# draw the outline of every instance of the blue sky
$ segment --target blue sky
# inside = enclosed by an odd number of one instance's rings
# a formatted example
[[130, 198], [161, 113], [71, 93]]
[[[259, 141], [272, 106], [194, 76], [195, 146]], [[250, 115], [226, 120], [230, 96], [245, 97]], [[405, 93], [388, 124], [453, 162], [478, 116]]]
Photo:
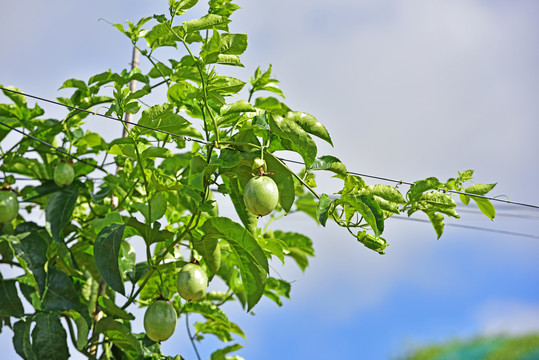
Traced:
[[[458, 170], [476, 169], [476, 183], [498, 182], [493, 195], [507, 195], [513, 200], [539, 205], [538, 177], [539, 91], [539, 5], [536, 1], [424, 0], [337, 0], [332, 2], [275, 0], [270, 2], [238, 1], [242, 8], [233, 17], [231, 31], [249, 34], [249, 49], [242, 59], [247, 68], [228, 72], [246, 80], [258, 65], [265, 67], [271, 63], [291, 108], [314, 114], [330, 131], [336, 147], [320, 144], [319, 153], [338, 156], [353, 171], [411, 181], [435, 175], [442, 180], [456, 175]], [[303, 275], [292, 263], [281, 269], [279, 263], [272, 264], [282, 277], [293, 282], [292, 297], [281, 309], [269, 301], [262, 301], [253, 317], [235, 306], [228, 308], [230, 318], [242, 326], [248, 338], [239, 354], [248, 359], [326, 359], [384, 359], [401, 354], [412, 346], [463, 336], [539, 331], [539, 241], [535, 239], [449, 227], [439, 241], [428, 224], [388, 219], [385, 234], [391, 245], [382, 257], [357, 244], [343, 230], [333, 226], [320, 230], [300, 215], [289, 215], [277, 227], [306, 233], [313, 239], [317, 256]], [[34, 1], [4, 3], [0, 18], [0, 34], [3, 55], [0, 59], [0, 84], [17, 86], [29, 93], [48, 98], [68, 94], [57, 90], [65, 79], [73, 77], [83, 79], [111, 68], [117, 72], [130, 62], [131, 50], [128, 40], [99, 17], [116, 23], [166, 11], [167, 2], [126, 1], [82, 3], [64, 0]], [[451, 223], [539, 235], [539, 213], [514, 206], [499, 206], [496, 222], [472, 213], [462, 213], [463, 219]], [[162, 346], [169, 355], [181, 351], [189, 360], [194, 358], [181, 318], [176, 335]], [[93, 118], [89, 126], [103, 133], [121, 133], [120, 127]], [[332, 178], [319, 179], [320, 192], [331, 193], [336, 188]], [[206, 358], [217, 347], [217, 342], [209, 338], [199, 347]], [[0, 335], [1, 345], [11, 343], [11, 332], [6, 328]], [[50, 116], [62, 116], [64, 111], [44, 104]], [[184, 55], [172, 50], [155, 56], [165, 59]], [[221, 201], [222, 213], [234, 217], [230, 204]], [[137, 319], [134, 326], [142, 330], [142, 322]]]

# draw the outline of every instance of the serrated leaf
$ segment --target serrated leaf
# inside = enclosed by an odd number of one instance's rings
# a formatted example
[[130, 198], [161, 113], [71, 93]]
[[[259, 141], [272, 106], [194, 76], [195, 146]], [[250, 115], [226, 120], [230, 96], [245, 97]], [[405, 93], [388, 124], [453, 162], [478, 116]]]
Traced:
[[262, 249], [253, 236], [244, 228], [240, 225], [227, 218], [221, 217], [209, 218], [203, 225], [202, 230], [208, 235], [216, 235], [223, 238], [231, 245], [230, 248], [236, 256], [238, 261], [238, 265], [245, 288], [247, 296], [248, 312], [257, 304], [264, 292], [264, 287], [269, 269], [267, 259]]
[[67, 344], [67, 334], [60, 321], [59, 315], [55, 313], [49, 313], [39, 312], [32, 318], [35, 322], [35, 326], [31, 334], [33, 343], [32, 346], [33, 351], [37, 359], [64, 360], [69, 358], [70, 356]]
[[243, 34], [222, 34], [220, 38], [220, 46], [219, 50], [221, 54], [240, 55], [244, 53], [247, 47], [247, 35]]
[[94, 257], [97, 268], [103, 279], [111, 288], [125, 296], [125, 290], [123, 281], [119, 267], [119, 254], [123, 235], [126, 225], [112, 224], [102, 229], [95, 240], [94, 251]]
[[149, 48], [154, 49], [167, 46], [176, 47], [176, 43], [179, 39], [172, 33], [166, 24], [161, 23], [154, 26], [145, 36], [146, 41]]
[[369, 186], [361, 191], [370, 195], [374, 195], [379, 197], [390, 202], [401, 204], [405, 204], [406, 201], [400, 192], [394, 187], [386, 185], [382, 185], [376, 184], [378, 185]]
[[55, 241], [59, 242], [63, 242], [62, 231], [66, 225], [68, 225], [71, 221], [72, 214], [75, 207], [79, 191], [78, 187], [74, 182], [72, 185], [60, 191], [54, 193], [49, 199], [45, 211], [47, 225], [49, 225], [51, 234]]
[[173, 0], [169, 0], [169, 4], [170, 8], [174, 10], [176, 16], [178, 16], [183, 15], [186, 11], [187, 10], [195, 6], [198, 2], [198, 0], [178, 0], [180, 1]]
[[326, 170], [331, 171], [340, 175], [345, 176], [347, 175], [347, 170], [344, 164], [337, 158], [333, 156], [329, 155], [325, 155], [316, 159], [310, 167], [309, 170]]
[[326, 194], [322, 194], [319, 200], [319, 202], [316, 210], [316, 214], [317, 218], [321, 225], [325, 227], [329, 215], [329, 211], [332, 201], [328, 195]]
[[[191, 123], [180, 115], [176, 114], [172, 111], [173, 107], [171, 104], [166, 103], [162, 105], [156, 105], [144, 110], [138, 123], [140, 125], [146, 126], [155, 129], [168, 132], [177, 135], [183, 135], [185, 129], [191, 125]], [[153, 131], [148, 129], [137, 127], [137, 131], [143, 134], [151, 133]]]

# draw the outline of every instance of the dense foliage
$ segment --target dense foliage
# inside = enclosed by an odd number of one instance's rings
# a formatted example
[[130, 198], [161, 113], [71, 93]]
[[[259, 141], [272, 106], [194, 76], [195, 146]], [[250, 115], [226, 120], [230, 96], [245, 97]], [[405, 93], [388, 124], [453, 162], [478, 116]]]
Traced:
[[[242, 66], [239, 56], [247, 49], [247, 35], [230, 32], [230, 17], [238, 7], [229, 0], [210, 0], [207, 14], [198, 19], [182, 21], [185, 12], [196, 5], [197, 0], [169, 0], [169, 15], [154, 15], [126, 25], [114, 24], [151, 63], [151, 68], [99, 73], [86, 80], [68, 79], [61, 87], [74, 90], [71, 96], [57, 98], [60, 103], [73, 107], [63, 119], [45, 118], [43, 110], [10, 87], [3, 90], [10, 103], [0, 105], [0, 166], [4, 187], [0, 194], [0, 264], [18, 267], [25, 273], [15, 278], [0, 277], [0, 325], [13, 328], [15, 351], [23, 358], [68, 359], [68, 340], [72, 340], [73, 348], [89, 358], [126, 359], [163, 359], [159, 345], [145, 335], [131, 332], [130, 305], [148, 306], [156, 301], [170, 301], [179, 318], [195, 312], [205, 319], [195, 324], [194, 342], [210, 333], [226, 343], [245, 333], [220, 309], [225, 302], [237, 301], [249, 312], [265, 295], [279, 305], [290, 295], [291, 284], [269, 274], [268, 259], [275, 258], [284, 263], [293, 260], [303, 271], [314, 254], [311, 239], [299, 233], [281, 231], [257, 226], [258, 218], [247, 207], [261, 215], [269, 210], [273, 221], [292, 211], [304, 212], [323, 227], [330, 220], [347, 229], [355, 240], [382, 255], [388, 244], [382, 236], [386, 219], [393, 215], [423, 212], [428, 216], [439, 238], [444, 229], [444, 216], [458, 218], [452, 190], [483, 196], [495, 185], [463, 185], [472, 178], [473, 171], [465, 171], [444, 183], [433, 177], [415, 182], [405, 194], [389, 185], [367, 185], [361, 177], [348, 173], [346, 167], [335, 156], [318, 154], [314, 137], [332, 144], [329, 132], [313, 115], [289, 108], [270, 67], [256, 70], [248, 82], [218, 73], [228, 66]], [[107, 115], [121, 121], [127, 113], [135, 116], [137, 125], [123, 136], [107, 143], [100, 134], [83, 129], [84, 120], [92, 115], [79, 109], [91, 109], [107, 107]], [[332, 195], [316, 193], [315, 172], [328, 171], [343, 183]], [[224, 194], [237, 211], [237, 220], [220, 216], [213, 192]], [[305, 163], [301, 171], [294, 171], [277, 154], [295, 151]], [[493, 219], [495, 210], [486, 198], [460, 195], [464, 203], [474, 200], [486, 215]], [[151, 106], [146, 98], [157, 87], [166, 88], [167, 99]], [[231, 345], [214, 352], [211, 359], [226, 359], [241, 346]], [[206, 282], [220, 277], [228, 290], [205, 292]], [[177, 57], [166, 62], [157, 60], [162, 47], [177, 48]], [[142, 237], [146, 246], [145, 254], [136, 254], [131, 240]], [[188, 293], [203, 291], [188, 302], [177, 293], [182, 285]], [[245, 187], [254, 175], [270, 188], [260, 185]], [[45, 226], [28, 220], [44, 213]], [[133, 93], [128, 86], [133, 79], [143, 86]], [[192, 275], [200, 268], [205, 274], [190, 284]], [[33, 306], [31, 311], [24, 310], [22, 296]], [[153, 339], [164, 338], [155, 328]], [[188, 278], [177, 278], [181, 271]], [[166, 314], [166, 307], [155, 316]], [[253, 210], [261, 205], [264, 211]]]

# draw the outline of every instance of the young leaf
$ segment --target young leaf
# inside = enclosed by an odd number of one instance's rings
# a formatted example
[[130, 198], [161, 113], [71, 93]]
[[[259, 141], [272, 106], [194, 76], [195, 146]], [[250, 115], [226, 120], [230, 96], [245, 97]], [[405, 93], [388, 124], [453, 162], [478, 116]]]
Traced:
[[123, 235], [126, 225], [112, 224], [102, 229], [95, 240], [94, 251], [94, 257], [97, 268], [99, 272], [107, 284], [113, 289], [125, 296], [125, 289], [119, 267], [119, 254]]
[[308, 260], [307, 256], [314, 256], [314, 251], [313, 247], [312, 240], [305, 235], [293, 232], [289, 232], [275, 231], [274, 235], [276, 239], [282, 240], [288, 247], [289, 253], [286, 255], [293, 258], [296, 262], [302, 271], [304, 271], [308, 265]]
[[493, 189], [496, 185], [496, 183], [492, 184], [476, 184], [472, 185], [465, 189], [466, 194], [467, 193], [484, 196], [485, 195]]
[[32, 332], [32, 347], [37, 359], [64, 360], [69, 358], [70, 356], [67, 344], [67, 335], [65, 330], [60, 321], [59, 315], [56, 313], [51, 313], [39, 312], [34, 316], [35, 326]]
[[231, 246], [230, 248], [237, 257], [242, 279], [244, 284], [247, 297], [248, 311], [250, 311], [258, 302], [263, 294], [267, 275], [269, 270], [267, 259], [262, 249], [253, 236], [245, 229], [240, 225], [227, 218], [221, 217], [209, 218], [203, 225], [202, 230], [208, 235], [216, 235], [226, 240]]
[[374, 185], [369, 187], [363, 190], [362, 189], [362, 193], [368, 193], [366, 194], [377, 196], [387, 201], [399, 204], [405, 204], [406, 201], [400, 192], [394, 187], [386, 185]]
[[203, 30], [208, 30], [214, 28], [214, 27], [219, 30], [228, 30], [227, 24], [231, 21], [224, 16], [212, 14], [207, 14], [201, 18], [183, 22], [183, 28], [187, 34], [188, 33]]

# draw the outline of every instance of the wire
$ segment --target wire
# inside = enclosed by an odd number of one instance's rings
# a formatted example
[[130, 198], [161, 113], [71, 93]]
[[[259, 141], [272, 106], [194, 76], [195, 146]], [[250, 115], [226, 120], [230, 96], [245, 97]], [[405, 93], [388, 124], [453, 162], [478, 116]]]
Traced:
[[166, 131], [135, 123], [105, 115], [95, 112], [61, 103], [56, 101], [24, 93], [10, 89], [0, 87], [0, 89], [6, 91], [36, 99], [42, 101], [61, 106], [71, 109], [87, 113], [93, 115], [102, 117], [111, 120], [134, 126], [143, 128], [165, 134], [171, 136], [180, 138], [187, 141], [191, 141], [200, 143], [206, 145], [210, 144], [203, 140], [196, 139], [172, 133]]
[[5, 124], [5, 123], [0, 121], [0, 125], [2, 125], [11, 129], [27, 137], [44, 145], [54, 149], [59, 152], [80, 162], [86, 164], [102, 171], [106, 173], [107, 174], [109, 174], [109, 172], [100, 166], [90, 163], [71, 154], [42, 140], [37, 138], [22, 131], [9, 125]]
[[[1, 90], [7, 91], [57, 105], [62, 106], [74, 110], [85, 112], [89, 114], [98, 116], [112, 120], [158, 132], [171, 136], [180, 138], [187, 141], [193, 141], [205, 145], [209, 145], [210, 143], [206, 141], [175, 134], [166, 131], [135, 123], [130, 122], [87, 110], [68, 105], [55, 101], [47, 99], [6, 88], [0, 86]], [[453, 190], [443, 190], [446, 192], [478, 198], [486, 199], [492, 201], [500, 202], [513, 205], [517, 205], [535, 209], [539, 209], [539, 206], [520, 202], [515, 202], [510, 200], [506, 200], [469, 193]], [[415, 184], [410, 182], [366, 174], [350, 171], [348, 171], [349, 174], [390, 182], [397, 184], [403, 184], [412, 186]], [[303, 162], [277, 157], [279, 160], [290, 163], [293, 163], [305, 166]], [[22, 133], [23, 135], [30, 136], [10, 126], [0, 122], [2, 124]], [[34, 139], [52, 147], [52, 145], [45, 143], [38, 139], [34, 138]], [[74, 156], [65, 153], [72, 157]]]
[[[535, 235], [516, 232], [501, 230], [496, 230], [483, 227], [474, 226], [461, 224], [446, 223], [445, 226], [449, 226], [469, 229], [488, 232], [495, 233], [510, 235], [515, 236], [539, 239], [539, 236]], [[430, 221], [422, 219], [411, 218], [399, 216], [392, 216], [387, 219], [395, 219], [402, 220], [419, 222], [424, 223], [430, 223]]]

